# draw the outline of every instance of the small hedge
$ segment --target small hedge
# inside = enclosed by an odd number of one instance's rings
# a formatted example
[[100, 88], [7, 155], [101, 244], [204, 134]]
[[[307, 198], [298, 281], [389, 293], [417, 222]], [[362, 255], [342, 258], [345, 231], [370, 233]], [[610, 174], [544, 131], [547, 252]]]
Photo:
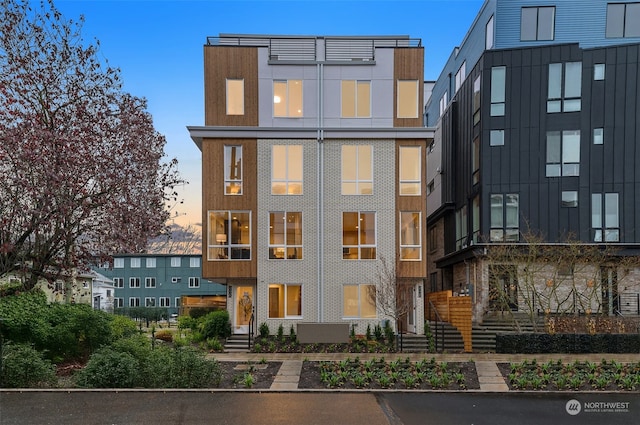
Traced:
[[552, 334], [533, 333], [519, 334], [503, 333], [496, 335], [496, 353], [516, 354], [521, 353], [525, 354], [544, 353], [566, 353], [570, 354], [591, 353], [640, 353], [640, 335], [636, 334]]

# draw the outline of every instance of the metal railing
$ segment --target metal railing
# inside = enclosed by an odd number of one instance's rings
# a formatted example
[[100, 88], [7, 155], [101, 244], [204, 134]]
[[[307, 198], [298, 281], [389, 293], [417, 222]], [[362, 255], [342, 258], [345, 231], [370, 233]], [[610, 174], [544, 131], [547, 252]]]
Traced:
[[[438, 310], [434, 304], [432, 300], [429, 300], [428, 309], [428, 314], [429, 320], [435, 319], [434, 333], [435, 343], [435, 347], [436, 353], [438, 350], [438, 344], [440, 340], [441, 346], [440, 351], [444, 351], [444, 325], [445, 321], [440, 317]], [[438, 336], [440, 333], [440, 338]]]
[[399, 353], [403, 351], [403, 325], [401, 320], [396, 320], [397, 337], [396, 340], [396, 349]]
[[247, 349], [251, 351], [252, 339], [254, 334], [255, 328], [255, 319], [254, 312], [255, 308], [252, 308], [252, 313], [249, 320], [248, 340], [248, 344]]

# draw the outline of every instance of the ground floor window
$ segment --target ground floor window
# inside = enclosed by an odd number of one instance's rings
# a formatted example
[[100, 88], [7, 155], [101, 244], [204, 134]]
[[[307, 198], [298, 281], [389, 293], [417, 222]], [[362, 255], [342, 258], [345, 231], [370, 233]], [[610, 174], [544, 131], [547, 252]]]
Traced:
[[132, 297], [130, 298], [129, 299], [129, 307], [139, 307], [140, 305], [140, 298], [136, 297]]
[[152, 297], [146, 297], [145, 300], [145, 307], [155, 307], [156, 305], [156, 299]]
[[302, 317], [302, 285], [296, 284], [269, 284], [269, 318], [298, 318]]
[[375, 285], [365, 284], [354, 285], [343, 285], [343, 317], [348, 318], [373, 318], [377, 317], [376, 310]]
[[160, 307], [170, 307], [170, 298], [168, 297], [160, 297], [159, 300]]

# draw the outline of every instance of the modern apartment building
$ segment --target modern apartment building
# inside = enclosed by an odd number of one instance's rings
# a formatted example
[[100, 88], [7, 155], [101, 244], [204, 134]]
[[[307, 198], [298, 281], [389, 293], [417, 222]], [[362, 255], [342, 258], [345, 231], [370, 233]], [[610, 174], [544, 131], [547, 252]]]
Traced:
[[201, 255], [151, 254], [122, 254], [113, 256], [113, 264], [106, 268], [96, 269], [99, 273], [113, 280], [114, 293], [113, 302], [113, 308], [140, 307], [159, 307], [166, 308], [169, 314], [178, 314], [181, 307], [193, 305], [224, 308], [226, 303], [226, 292], [224, 286], [201, 278]]
[[[473, 296], [475, 320], [482, 320], [483, 314], [499, 309], [491, 295], [496, 289], [507, 294], [510, 310], [521, 311], [532, 306], [543, 312], [638, 314], [639, 273], [637, 268], [620, 268], [615, 260], [637, 256], [640, 251], [640, 175], [637, 171], [640, 160], [640, 1], [588, 1], [486, 0], [460, 47], [456, 47], [433, 89], [433, 96], [426, 108], [426, 123], [436, 126], [436, 134], [427, 156], [427, 222], [429, 243], [429, 292], [448, 290]], [[492, 247], [516, 244], [527, 245], [530, 232], [544, 238], [541, 245], [570, 249], [577, 243], [584, 252], [594, 247], [616, 253], [604, 264], [590, 264], [579, 275], [576, 261], [567, 265], [568, 250], [540, 267], [541, 272], [530, 295], [522, 285], [533, 266], [514, 261], [512, 275], [497, 272], [486, 253]]]
[[405, 331], [421, 332], [423, 327], [423, 284], [427, 276], [425, 179], [425, 153], [434, 133], [423, 126], [424, 84], [424, 52], [421, 41], [404, 36], [357, 37], [244, 35], [223, 34], [208, 38], [204, 47], [205, 89], [205, 125], [188, 127], [191, 137], [203, 153], [203, 278], [227, 285], [228, 306], [236, 333], [247, 332], [252, 312], [257, 324], [265, 322], [274, 330], [282, 323], [286, 329], [299, 322], [348, 323], [360, 334], [394, 315], [384, 309], [380, 290], [376, 300], [370, 295], [384, 284], [378, 275], [384, 262], [391, 268], [399, 299], [409, 300], [410, 308], [399, 318]]

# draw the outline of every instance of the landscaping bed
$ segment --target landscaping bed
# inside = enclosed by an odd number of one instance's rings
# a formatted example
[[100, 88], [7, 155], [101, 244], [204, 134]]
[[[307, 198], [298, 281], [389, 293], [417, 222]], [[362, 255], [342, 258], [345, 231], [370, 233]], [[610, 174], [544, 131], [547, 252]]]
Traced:
[[515, 390], [564, 391], [635, 391], [640, 389], [640, 363], [626, 364], [614, 361], [588, 362], [575, 361], [564, 365], [561, 361], [551, 361], [544, 363], [539, 363], [535, 360], [518, 363], [499, 363], [498, 367], [510, 389]]
[[303, 389], [380, 389], [409, 390], [457, 390], [476, 389], [480, 388], [474, 362], [449, 363], [426, 359], [413, 363], [409, 359], [403, 360], [386, 361], [382, 358], [364, 361], [354, 357], [338, 362], [328, 362], [304, 361], [298, 388]]

